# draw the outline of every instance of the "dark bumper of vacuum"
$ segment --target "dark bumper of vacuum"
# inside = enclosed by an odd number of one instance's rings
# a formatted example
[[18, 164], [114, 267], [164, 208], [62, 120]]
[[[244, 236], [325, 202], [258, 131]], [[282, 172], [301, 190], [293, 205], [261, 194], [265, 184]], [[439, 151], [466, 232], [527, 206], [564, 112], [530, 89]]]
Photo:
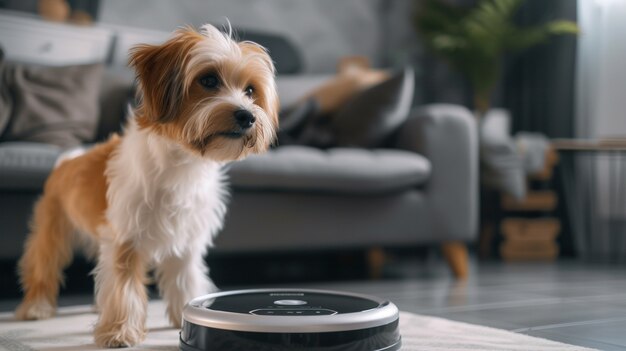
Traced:
[[319, 333], [268, 333], [232, 331], [209, 328], [205, 328], [191, 323], [184, 323], [181, 333], [180, 347], [182, 351], [207, 351], [220, 350], [224, 351], [247, 350], [269, 351], [304, 350], [328, 351], [343, 350], [366, 351], [389, 350], [400, 350], [400, 337], [398, 331], [398, 321], [388, 325], [363, 330]]

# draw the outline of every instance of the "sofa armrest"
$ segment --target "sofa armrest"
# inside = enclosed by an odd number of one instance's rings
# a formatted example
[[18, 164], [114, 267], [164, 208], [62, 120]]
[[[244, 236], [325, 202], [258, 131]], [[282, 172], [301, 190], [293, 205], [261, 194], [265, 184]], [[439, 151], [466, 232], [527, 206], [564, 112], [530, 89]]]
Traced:
[[432, 163], [432, 173], [425, 190], [433, 226], [435, 230], [436, 239], [468, 241], [476, 237], [479, 205], [478, 190], [479, 182], [478, 136], [474, 117], [471, 112], [462, 106], [447, 104], [432, 104], [414, 110], [409, 118], [400, 129], [396, 141], [396, 148], [414, 151], [424, 155]]

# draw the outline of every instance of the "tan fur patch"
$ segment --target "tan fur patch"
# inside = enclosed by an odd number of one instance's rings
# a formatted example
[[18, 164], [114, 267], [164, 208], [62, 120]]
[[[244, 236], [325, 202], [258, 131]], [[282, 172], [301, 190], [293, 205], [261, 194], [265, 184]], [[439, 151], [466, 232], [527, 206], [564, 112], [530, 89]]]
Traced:
[[72, 236], [75, 229], [97, 236], [96, 228], [105, 222], [104, 214], [106, 210], [106, 192], [107, 188], [104, 172], [108, 158], [120, 141], [119, 137], [113, 136], [105, 143], [97, 146], [82, 156], [65, 161], [53, 171], [46, 182], [43, 195], [36, 205], [29, 235], [25, 245], [25, 250], [19, 264], [20, 278], [25, 294], [24, 301], [17, 311], [17, 317], [23, 319], [41, 318], [42, 314], [36, 311], [42, 304], [48, 304], [54, 310], [60, 285], [63, 283], [63, 269], [70, 263], [73, 253]]
[[80, 157], [63, 162], [51, 175], [46, 183], [45, 194], [58, 198], [72, 224], [78, 229], [97, 236], [97, 227], [106, 224], [105, 213], [107, 206], [106, 198], [107, 184], [105, 173], [107, 163], [112, 153], [118, 146], [122, 139], [115, 135], [106, 142], [96, 146]]

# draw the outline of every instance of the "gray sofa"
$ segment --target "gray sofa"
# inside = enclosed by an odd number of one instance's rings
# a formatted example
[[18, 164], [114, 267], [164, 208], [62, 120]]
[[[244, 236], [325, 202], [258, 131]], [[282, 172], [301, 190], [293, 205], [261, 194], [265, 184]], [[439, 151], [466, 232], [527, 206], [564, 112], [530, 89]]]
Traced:
[[[228, 166], [232, 195], [224, 229], [217, 239], [215, 250], [222, 252], [264, 252], [353, 248], [392, 247], [411, 245], [444, 245], [444, 251], [457, 277], [466, 275], [466, 250], [463, 243], [470, 242], [476, 237], [478, 202], [478, 175], [477, 138], [472, 114], [461, 106], [439, 104], [417, 108], [394, 134], [389, 149], [334, 148], [326, 150], [294, 145], [279, 147], [263, 155], [254, 156]], [[52, 145], [18, 142], [0, 142], [0, 259], [16, 259], [20, 255], [32, 206], [61, 149]], [[101, 92], [101, 116], [109, 116], [100, 121], [100, 138], [119, 126], [131, 87], [129, 80], [108, 76]], [[293, 78], [278, 77], [280, 97], [305, 93], [305, 84], [298, 90]]]

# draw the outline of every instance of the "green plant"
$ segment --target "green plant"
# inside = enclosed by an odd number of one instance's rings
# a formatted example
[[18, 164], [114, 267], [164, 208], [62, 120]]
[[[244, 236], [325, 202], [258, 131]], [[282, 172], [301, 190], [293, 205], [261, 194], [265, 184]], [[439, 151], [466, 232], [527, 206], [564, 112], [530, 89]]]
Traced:
[[447, 4], [439, 0], [425, 0], [415, 16], [415, 24], [427, 47], [446, 59], [456, 69], [467, 76], [473, 90], [475, 108], [481, 116], [490, 106], [490, 97], [501, 75], [501, 61], [506, 52], [518, 52], [546, 41], [551, 35], [577, 34], [579, 30], [575, 22], [562, 20], [552, 21], [541, 25], [529, 27], [519, 27], [513, 21], [513, 17], [524, 0], [480, 0], [476, 6], [469, 8], [464, 8]]

